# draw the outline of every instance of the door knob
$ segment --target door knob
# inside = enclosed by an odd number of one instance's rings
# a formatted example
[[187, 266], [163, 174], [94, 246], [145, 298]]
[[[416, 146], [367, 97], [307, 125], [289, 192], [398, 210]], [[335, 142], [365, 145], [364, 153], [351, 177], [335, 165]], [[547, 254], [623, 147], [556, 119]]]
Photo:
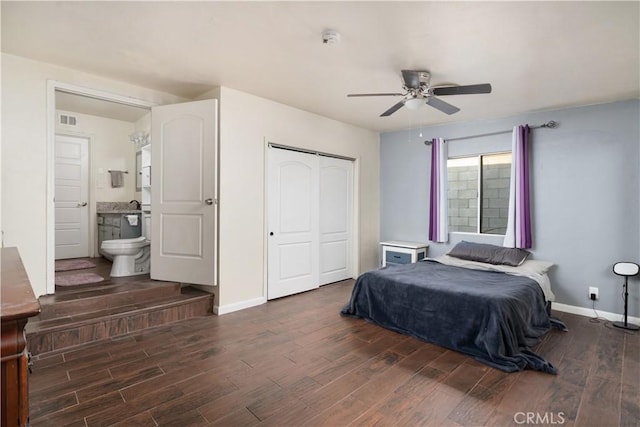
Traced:
[[208, 205], [212, 205], [213, 203], [213, 199], [209, 198], [205, 200], [205, 203]]
[[87, 202], [81, 202], [83, 203], [79, 203], [78, 202], [77, 207], [82, 207], [87, 206]]

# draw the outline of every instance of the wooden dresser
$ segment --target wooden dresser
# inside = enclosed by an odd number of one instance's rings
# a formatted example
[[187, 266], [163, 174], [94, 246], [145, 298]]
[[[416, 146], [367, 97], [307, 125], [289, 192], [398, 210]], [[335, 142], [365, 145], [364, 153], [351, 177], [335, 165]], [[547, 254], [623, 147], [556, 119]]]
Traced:
[[28, 356], [24, 329], [29, 318], [37, 315], [40, 311], [40, 306], [34, 294], [19, 254], [17, 248], [0, 248], [0, 293], [1, 309], [0, 313], [1, 321], [1, 407], [2, 427], [9, 426], [27, 426], [29, 421], [28, 390]]

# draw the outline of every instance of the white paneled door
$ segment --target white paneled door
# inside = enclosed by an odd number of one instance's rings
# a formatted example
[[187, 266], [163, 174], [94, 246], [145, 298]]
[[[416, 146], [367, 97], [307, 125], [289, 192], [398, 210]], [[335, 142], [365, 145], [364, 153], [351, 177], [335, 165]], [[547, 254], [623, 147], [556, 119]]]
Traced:
[[319, 178], [320, 191], [319, 195], [320, 199], [319, 207], [320, 235], [319, 239], [320, 249], [320, 273], [319, 284], [323, 285], [346, 279], [351, 278], [352, 228], [353, 182], [353, 162], [344, 159], [321, 156]]
[[152, 231], [151, 246], [151, 279], [206, 285], [215, 285], [216, 247], [216, 199], [215, 188], [217, 121], [217, 100], [200, 101], [154, 107], [152, 111], [152, 160], [151, 181], [152, 187], [151, 222]]
[[351, 277], [351, 227], [353, 191], [353, 163], [346, 160], [330, 158], [319, 155], [272, 147], [268, 149], [268, 237], [268, 300], [313, 289], [322, 285]]
[[319, 287], [319, 256], [318, 191], [318, 156], [270, 147], [268, 151], [268, 233], [268, 300], [313, 289]]
[[55, 259], [63, 259], [85, 257], [89, 257], [89, 230], [88, 183], [89, 179], [88, 156], [89, 142], [87, 138], [56, 135], [55, 148]]

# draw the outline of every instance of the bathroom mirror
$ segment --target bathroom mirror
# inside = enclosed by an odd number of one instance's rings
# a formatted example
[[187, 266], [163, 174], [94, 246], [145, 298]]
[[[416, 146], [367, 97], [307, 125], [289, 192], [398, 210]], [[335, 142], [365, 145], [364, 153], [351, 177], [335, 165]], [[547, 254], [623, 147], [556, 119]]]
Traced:
[[136, 159], [135, 161], [136, 165], [135, 169], [136, 185], [136, 192], [141, 192], [142, 190], [142, 177], [141, 158], [142, 154], [141, 151], [137, 151], [139, 152], [136, 152]]

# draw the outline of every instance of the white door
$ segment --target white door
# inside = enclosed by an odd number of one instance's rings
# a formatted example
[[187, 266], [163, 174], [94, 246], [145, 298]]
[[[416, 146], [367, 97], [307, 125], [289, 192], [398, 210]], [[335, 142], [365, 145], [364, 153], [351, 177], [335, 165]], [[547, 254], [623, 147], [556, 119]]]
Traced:
[[320, 161], [320, 247], [320, 286], [330, 283], [351, 278], [352, 228], [353, 182], [353, 162], [343, 159], [321, 156]]
[[88, 202], [89, 194], [88, 190], [89, 170], [88, 146], [89, 142], [87, 138], [56, 135], [55, 148], [55, 259], [89, 257], [89, 211]]
[[268, 275], [267, 298], [272, 299], [319, 287], [319, 229], [318, 214], [319, 210], [318, 183], [318, 175], [319, 163], [318, 156], [270, 147], [268, 153]]
[[215, 188], [217, 121], [217, 99], [154, 107], [152, 111], [151, 149], [152, 153], [151, 170], [152, 197], [151, 214], [151, 279], [206, 285], [215, 285], [216, 247], [216, 197]]

